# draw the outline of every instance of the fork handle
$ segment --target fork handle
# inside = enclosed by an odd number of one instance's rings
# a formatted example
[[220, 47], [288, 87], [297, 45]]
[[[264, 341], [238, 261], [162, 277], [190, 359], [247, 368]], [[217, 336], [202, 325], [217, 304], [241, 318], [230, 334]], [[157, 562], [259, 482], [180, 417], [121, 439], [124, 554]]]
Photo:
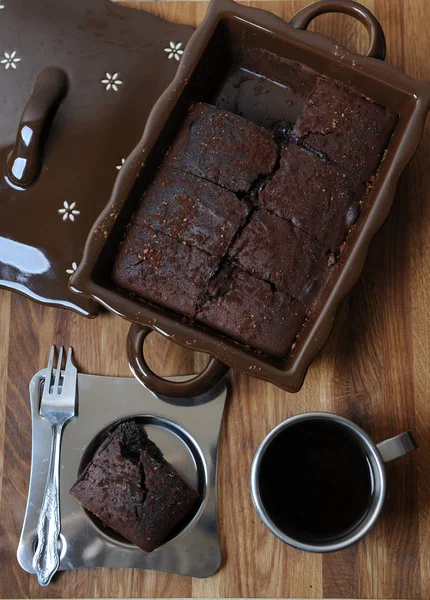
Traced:
[[62, 431], [63, 425], [56, 424], [51, 426], [52, 439], [51, 440], [51, 450], [49, 467], [43, 501], [39, 518], [37, 530], [38, 541], [37, 546], [33, 560], [33, 568], [38, 577], [38, 581], [41, 586], [45, 586], [49, 584], [52, 577], [58, 569], [60, 560], [58, 549], [58, 540], [60, 533], [59, 479], [60, 455], [60, 448]]

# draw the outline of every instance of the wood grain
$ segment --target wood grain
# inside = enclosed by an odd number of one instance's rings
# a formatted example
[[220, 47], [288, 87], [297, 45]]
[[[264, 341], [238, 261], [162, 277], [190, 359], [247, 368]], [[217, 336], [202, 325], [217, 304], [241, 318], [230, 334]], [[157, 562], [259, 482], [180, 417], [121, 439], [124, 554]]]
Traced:
[[[98, 374], [129, 375], [124, 349], [128, 323], [105, 313], [92, 322], [62, 310], [44, 308], [3, 290], [0, 296], [0, 598], [168, 597], [401, 598], [427, 600], [430, 596], [430, 421], [429, 388], [430, 326], [427, 312], [430, 305], [430, 190], [427, 159], [430, 153], [430, 129], [427, 125], [418, 153], [401, 179], [394, 207], [385, 226], [372, 244], [362, 277], [341, 307], [329, 342], [312, 366], [300, 394], [291, 395], [268, 384], [233, 373], [231, 379], [232, 392], [222, 429], [218, 480], [220, 533], [224, 563], [218, 574], [206, 580], [135, 570], [84, 570], [61, 574], [46, 590], [18, 567], [15, 556], [25, 506], [29, 474], [31, 437], [28, 400], [28, 383], [33, 373], [45, 365], [51, 343], [73, 344], [80, 371]], [[248, 492], [249, 471], [254, 452], [265, 434], [285, 417], [308, 410], [330, 410], [355, 420], [378, 441], [409, 428], [415, 433], [421, 449], [409, 457], [389, 465], [389, 490], [383, 517], [366, 539], [349, 550], [326, 556], [301, 553], [285, 546], [270, 534], [257, 517]], [[363, 2], [378, 16], [387, 35], [388, 61], [413, 77], [430, 80], [430, 44], [426, 0], [370, 0]], [[200, 370], [206, 358], [184, 350], [153, 334], [148, 340], [146, 350], [150, 364], [160, 375], [179, 374]], [[311, 26], [359, 52], [366, 51], [367, 35], [362, 25], [347, 16], [326, 15]], [[206, 2], [128, 2], [171, 20], [194, 25], [204, 17]], [[266, 0], [263, 7], [287, 19], [308, 2]]]

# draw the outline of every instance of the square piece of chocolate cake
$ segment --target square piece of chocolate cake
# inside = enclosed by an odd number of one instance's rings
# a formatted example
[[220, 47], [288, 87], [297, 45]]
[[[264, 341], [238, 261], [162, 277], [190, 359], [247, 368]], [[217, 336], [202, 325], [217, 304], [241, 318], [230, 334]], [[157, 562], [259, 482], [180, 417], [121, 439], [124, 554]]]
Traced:
[[196, 316], [196, 320], [213, 328], [248, 346], [275, 357], [284, 357], [290, 349], [305, 320], [306, 312], [305, 307], [292, 298], [288, 293], [273, 290], [270, 284], [236, 268], [224, 266], [210, 286], [207, 300], [201, 307]]
[[165, 159], [164, 164], [201, 177], [234, 192], [247, 192], [259, 176], [271, 173], [277, 158], [277, 147], [270, 132], [235, 114], [204, 103], [197, 103], [192, 106]]
[[143, 197], [135, 217], [135, 222], [142, 223], [170, 236], [177, 241], [183, 241], [207, 253], [220, 258], [224, 255], [239, 227], [243, 225], [249, 210], [248, 205], [238, 199], [234, 193], [191, 174], [163, 166], [159, 171]]
[[293, 226], [289, 222], [269, 213], [260, 210], [255, 213], [238, 238], [230, 251], [230, 257], [243, 269], [261, 279], [268, 281], [281, 291], [287, 291], [290, 295], [298, 300], [309, 310], [315, 306], [331, 275], [334, 258], [329, 249], [303, 231]]
[[189, 317], [193, 317], [198, 303], [205, 291], [208, 283], [217, 265], [218, 261], [216, 257], [211, 256], [195, 247], [175, 241], [170, 237], [147, 226], [133, 221], [116, 255], [112, 273], [112, 280], [118, 286], [141, 297]]
[[267, 182], [258, 196], [258, 205], [289, 221], [295, 226], [301, 229], [324, 245], [336, 251], [345, 240], [349, 231], [359, 216], [360, 204], [366, 188], [357, 178], [341, 168], [312, 154], [291, 142], [286, 142], [282, 149], [279, 169], [275, 173]]
[[317, 83], [294, 127], [293, 134], [304, 146], [324, 154], [328, 159], [348, 170], [366, 182], [376, 173], [382, 154], [386, 147], [397, 123], [398, 117], [392, 111], [385, 109], [332, 80], [318, 78]]
[[118, 426], [77, 479], [70, 492], [85, 508], [99, 518], [103, 523], [146, 552], [151, 552], [163, 542], [175, 525], [183, 519], [193, 506], [198, 497], [198, 493], [190, 487], [164, 458], [162, 453], [154, 443], [149, 440], [145, 430], [131, 420]]

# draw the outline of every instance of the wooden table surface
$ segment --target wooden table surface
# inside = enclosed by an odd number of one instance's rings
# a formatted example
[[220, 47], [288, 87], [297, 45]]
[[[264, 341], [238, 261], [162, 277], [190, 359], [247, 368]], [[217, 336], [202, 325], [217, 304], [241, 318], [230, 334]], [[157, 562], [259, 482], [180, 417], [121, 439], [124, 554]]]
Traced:
[[[385, 225], [372, 245], [362, 277], [341, 307], [330, 341], [311, 367], [301, 393], [291, 395], [271, 385], [233, 372], [231, 394], [223, 423], [219, 459], [219, 521], [223, 559], [221, 571], [207, 580], [136, 570], [85, 570], [63, 573], [47, 588], [39, 588], [35, 577], [22, 572], [15, 555], [26, 504], [31, 454], [31, 436], [28, 384], [33, 374], [46, 365], [50, 344], [73, 344], [81, 372], [110, 375], [129, 375], [125, 352], [126, 322], [106, 313], [91, 321], [61, 309], [45, 308], [9, 292], [0, 290], [0, 593], [1, 598], [120, 597], [275, 597], [332, 598], [430, 598], [430, 375], [429, 371], [430, 335], [428, 312], [430, 305], [430, 121], [417, 154], [401, 179], [395, 204]], [[356, 421], [378, 441], [407, 429], [413, 430], [420, 447], [419, 451], [388, 466], [389, 488], [383, 516], [373, 531], [353, 548], [328, 556], [306, 554], [287, 547], [271, 535], [255, 514], [248, 489], [250, 465], [254, 452], [265, 434], [283, 419], [296, 413], [313, 410], [333, 411]], [[387, 61], [415, 78], [430, 80], [430, 37], [428, 33], [427, 0], [369, 0], [364, 3], [377, 15], [386, 33], [388, 48]], [[162, 374], [185, 374], [201, 368], [204, 358], [175, 346], [153, 333], [148, 341], [146, 353], [154, 370]], [[367, 35], [363, 27], [349, 17], [329, 15], [320, 18], [314, 27], [358, 51], [366, 50]], [[195, 25], [204, 17], [206, 2], [170, 2], [139, 5], [164, 17]], [[308, 1], [252, 2], [288, 19]]]

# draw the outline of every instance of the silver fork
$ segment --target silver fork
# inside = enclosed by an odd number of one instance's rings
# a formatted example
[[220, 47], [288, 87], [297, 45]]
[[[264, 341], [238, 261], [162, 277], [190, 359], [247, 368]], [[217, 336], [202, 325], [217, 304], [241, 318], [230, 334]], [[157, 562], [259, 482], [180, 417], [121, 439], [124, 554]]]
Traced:
[[60, 518], [59, 487], [60, 452], [62, 431], [67, 422], [75, 416], [76, 410], [77, 370], [72, 361], [72, 348], [69, 347], [65, 370], [62, 370], [63, 346], [59, 352], [57, 366], [54, 371], [53, 366], [56, 347], [52, 345], [50, 353], [39, 412], [41, 416], [50, 422], [52, 434], [50, 460], [44, 496], [40, 513], [37, 530], [37, 545], [33, 561], [33, 567], [40, 585], [45, 586], [49, 584], [54, 573], [58, 570], [60, 559], [59, 555], [58, 542], [61, 526]]

